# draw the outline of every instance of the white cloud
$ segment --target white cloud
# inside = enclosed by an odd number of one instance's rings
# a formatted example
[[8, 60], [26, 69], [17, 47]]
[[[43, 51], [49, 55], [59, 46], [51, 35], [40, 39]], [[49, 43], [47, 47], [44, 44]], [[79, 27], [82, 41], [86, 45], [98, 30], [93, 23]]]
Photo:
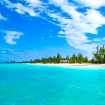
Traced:
[[22, 32], [12, 31], [5, 31], [3, 32], [7, 35], [3, 38], [6, 40], [6, 43], [11, 44], [17, 44], [15, 40], [14, 42], [15, 39], [19, 39], [22, 34], [23, 36], [23, 33]]
[[26, 1], [29, 5], [30, 6], [36, 8], [37, 7], [41, 7], [42, 6], [42, 2], [39, 0], [26, 0]]
[[101, 38], [94, 38], [93, 41], [98, 42], [105, 41], [105, 37]]
[[[19, 3], [18, 3], [13, 6], [16, 8], [15, 11], [21, 14], [23, 14], [27, 13], [31, 16], [37, 16], [38, 15], [33, 9], [26, 7]], [[11, 8], [13, 8], [12, 6]]]
[[[34, 17], [38, 16], [43, 19], [61, 28], [58, 33], [58, 37], [62, 38], [66, 38], [67, 41], [69, 45], [75, 48], [83, 50], [89, 52], [93, 51], [98, 44], [98, 40], [100, 41], [105, 40], [105, 38], [100, 38], [98, 35], [98, 29], [104, 25], [105, 25], [105, 16], [101, 12], [99, 9], [100, 7], [105, 6], [105, 0], [73, 0], [74, 2], [70, 2], [69, 0], [48, 0], [48, 3], [45, 4], [42, 0], [23, 0], [25, 1], [27, 5], [24, 5], [20, 3], [15, 3], [17, 4], [12, 3], [8, 0], [4, 0], [7, 5], [7, 7], [13, 9], [20, 14], [24, 14], [27, 13], [31, 16], [35, 16]], [[58, 9], [61, 11], [57, 12], [55, 8], [55, 11], [54, 8], [47, 8], [51, 6], [52, 5], [56, 7], [61, 9]], [[83, 5], [82, 6], [85, 11], [83, 12], [77, 11], [82, 7], [79, 5]], [[90, 35], [93, 35], [93, 37], [97, 35], [97, 39], [93, 38], [94, 39], [90, 39], [91, 36]], [[46, 14], [47, 15], [43, 17], [42, 14]], [[42, 40], [44, 39], [42, 38], [41, 38]], [[75, 2], [76, 2], [76, 4], [74, 3]], [[86, 8], [89, 7], [88, 9]], [[87, 35], [88, 33], [89, 35]], [[13, 41], [12, 43], [14, 43]]]
[[83, 5], [84, 6], [92, 8], [96, 8], [97, 9], [103, 6], [105, 6], [105, 0], [74, 0], [75, 2], [79, 2], [78, 3]]
[[105, 41], [105, 37], [104, 37], [101, 39]]
[[101, 41], [101, 38], [96, 38], [92, 40], [95, 41], [98, 42], [96, 41]]
[[65, 38], [65, 36], [61, 35], [57, 35], [57, 37], [61, 38]]
[[[38, 16], [38, 14], [39, 13], [35, 12], [34, 8], [30, 7], [30, 6], [33, 2], [35, 6], [35, 2], [32, 0], [31, 1], [27, 0], [26, 0], [28, 4], [29, 2], [29, 5], [27, 6], [25, 6], [20, 3], [12, 3], [8, 0], [4, 0], [4, 3], [6, 3], [6, 7], [8, 8], [15, 9], [13, 10], [20, 14], [24, 14], [27, 13], [31, 16], [35, 16], [34, 17]], [[38, 2], [36, 2], [36, 6], [38, 7], [37, 4], [38, 6]]]
[[56, 5], [54, 6], [61, 6], [67, 2], [67, 0], [49, 0], [49, 3], [54, 4]]
[[[76, 9], [79, 9], [79, 6], [69, 2], [66, 0], [61, 0], [63, 1], [57, 0], [59, 1], [53, 0], [51, 0], [50, 3], [54, 4], [54, 6], [60, 7], [63, 13], [65, 13], [69, 16], [62, 15], [62, 13], [59, 14], [55, 12], [49, 12], [48, 15], [55, 20], [59, 22], [60, 22], [61, 31], [58, 32], [58, 37], [62, 37], [61, 38], [65, 36], [66, 39], [69, 44], [75, 48], [77, 48], [88, 52], [93, 51], [98, 44], [99, 43], [93, 43], [93, 41], [88, 38], [91, 37], [86, 35], [87, 33], [92, 34], [96, 34], [97, 36], [98, 32], [98, 28], [99, 28], [105, 24], [105, 17], [101, 14], [99, 10], [91, 9], [87, 9], [86, 12], [82, 13], [84, 12], [80, 12]], [[64, 1], [66, 2], [63, 2]]]
[[6, 20], [8, 19], [0, 14], [0, 20]]

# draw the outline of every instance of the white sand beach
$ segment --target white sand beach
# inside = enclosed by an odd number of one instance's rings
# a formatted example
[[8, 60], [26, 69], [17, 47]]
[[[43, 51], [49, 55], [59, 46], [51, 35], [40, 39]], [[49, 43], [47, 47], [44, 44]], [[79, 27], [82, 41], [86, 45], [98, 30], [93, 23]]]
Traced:
[[31, 63], [35, 65], [40, 65], [53, 66], [60, 66], [67, 67], [74, 66], [78, 66], [82, 67], [80, 66], [93, 67], [105, 67], [105, 64], [93, 64], [85, 63], [81, 64], [77, 63], [70, 64], [66, 63], [58, 63], [60, 64], [48, 63], [45, 64], [41, 63]]

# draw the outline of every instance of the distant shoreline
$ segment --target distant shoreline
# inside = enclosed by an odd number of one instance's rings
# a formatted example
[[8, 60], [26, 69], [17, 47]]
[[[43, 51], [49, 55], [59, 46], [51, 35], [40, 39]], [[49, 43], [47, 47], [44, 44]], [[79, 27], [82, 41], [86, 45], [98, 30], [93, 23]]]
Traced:
[[74, 64], [61, 63], [56, 64], [52, 63], [45, 63], [47, 64], [39, 63], [26, 63], [26, 64], [39, 65], [53, 66], [62, 66], [67, 67], [78, 66], [82, 67], [80, 66], [89, 67], [105, 67], [105, 64], [91, 64], [85, 63], [87, 64], [83, 63], [84, 64], [75, 63], [77, 64], [73, 63]]

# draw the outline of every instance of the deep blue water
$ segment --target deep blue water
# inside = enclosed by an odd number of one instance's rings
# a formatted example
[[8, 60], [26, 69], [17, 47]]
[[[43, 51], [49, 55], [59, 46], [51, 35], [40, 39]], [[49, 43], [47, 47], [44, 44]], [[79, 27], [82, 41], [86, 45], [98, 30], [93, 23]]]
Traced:
[[68, 67], [70, 68], [55, 66], [57, 67], [52, 66], [40, 65], [20, 64], [0, 64], [0, 105], [105, 105], [105, 68], [101, 68], [83, 67]]

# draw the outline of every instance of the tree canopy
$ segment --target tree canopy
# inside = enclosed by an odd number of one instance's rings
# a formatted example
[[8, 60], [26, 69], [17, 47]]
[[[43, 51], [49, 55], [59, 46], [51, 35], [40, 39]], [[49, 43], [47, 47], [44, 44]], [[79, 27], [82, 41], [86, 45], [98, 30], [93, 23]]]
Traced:
[[51, 57], [51, 56], [47, 58], [37, 59], [32, 60], [28, 61], [19, 62], [13, 61], [8, 61], [5, 63], [105, 63], [105, 46], [104, 45], [100, 47], [98, 46], [96, 47], [96, 51], [93, 52], [92, 55], [93, 53], [93, 58], [89, 60], [88, 57], [84, 57], [82, 53], [77, 54], [77, 56], [74, 52], [74, 54], [70, 56], [68, 54], [64, 59], [59, 52], [58, 54], [57, 52], [56, 56]]
[[101, 47], [97, 46], [96, 49], [96, 50], [97, 51], [93, 52], [93, 56], [92, 61], [96, 63], [105, 63], [105, 49], [104, 45]]

